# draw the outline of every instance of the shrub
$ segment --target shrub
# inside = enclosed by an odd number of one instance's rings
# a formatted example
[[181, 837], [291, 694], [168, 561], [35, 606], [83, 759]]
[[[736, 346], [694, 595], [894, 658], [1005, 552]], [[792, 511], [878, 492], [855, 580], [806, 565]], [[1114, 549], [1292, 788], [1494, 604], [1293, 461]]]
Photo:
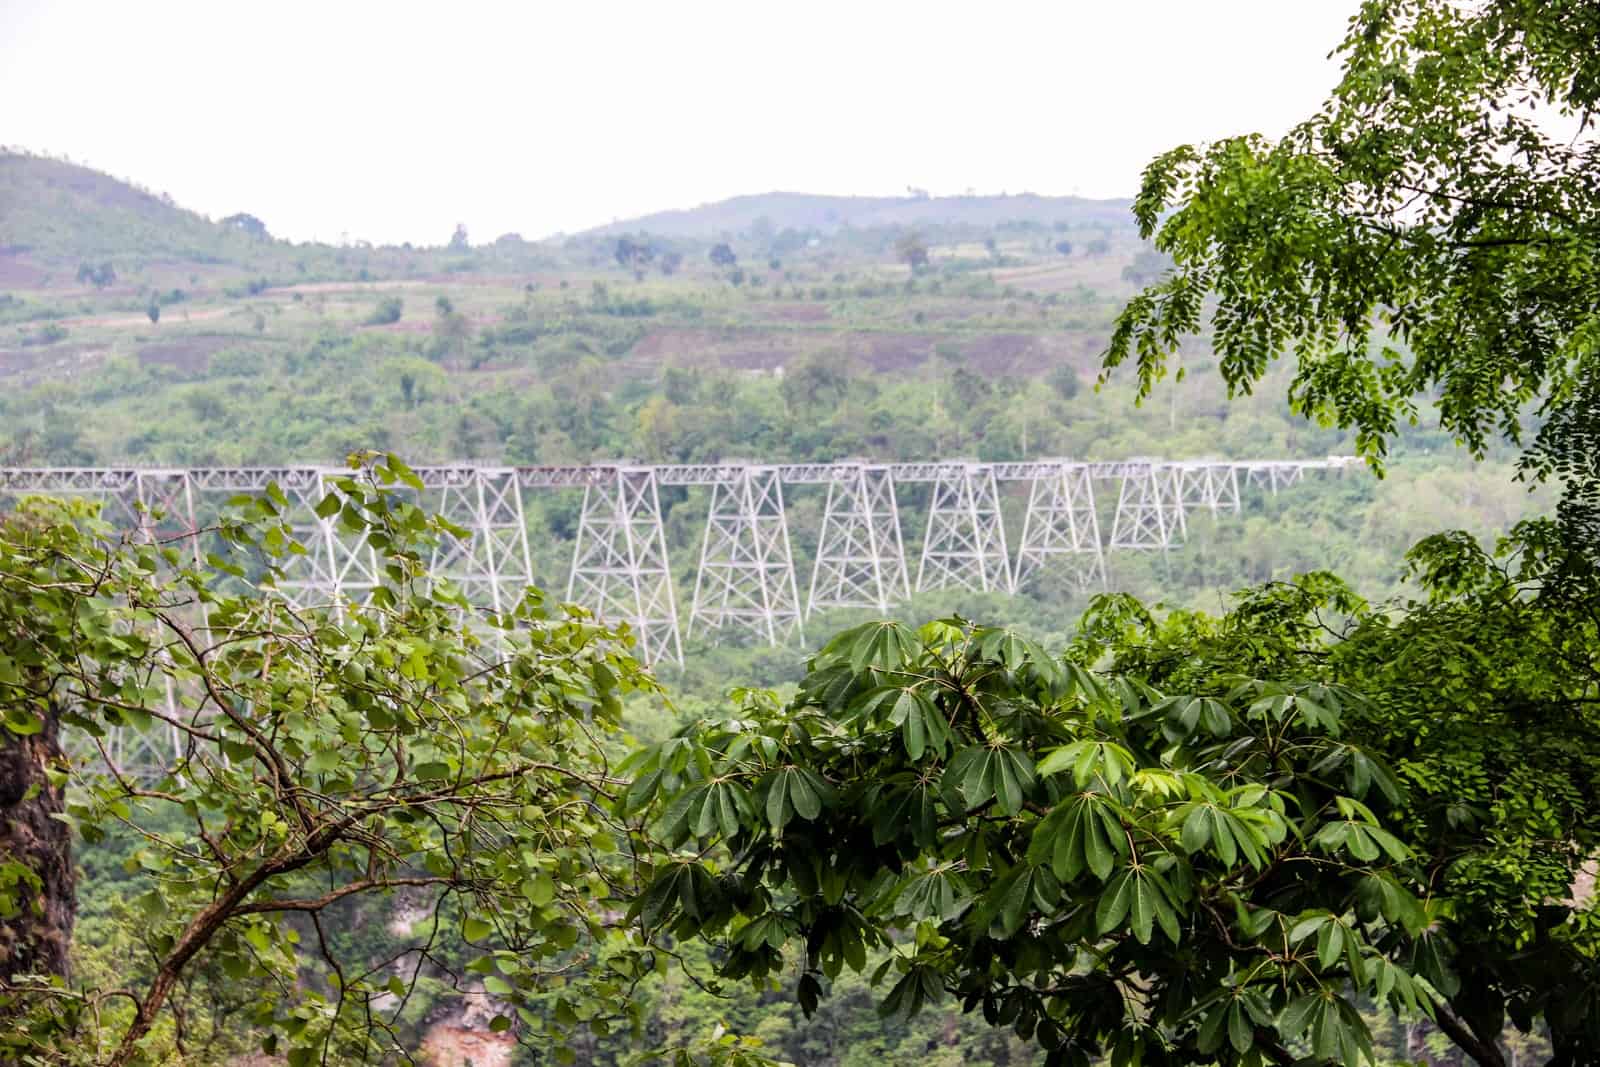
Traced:
[[387, 325], [397, 322], [401, 319], [403, 311], [403, 300], [398, 297], [385, 297], [379, 301], [372, 313], [364, 321], [364, 325]]

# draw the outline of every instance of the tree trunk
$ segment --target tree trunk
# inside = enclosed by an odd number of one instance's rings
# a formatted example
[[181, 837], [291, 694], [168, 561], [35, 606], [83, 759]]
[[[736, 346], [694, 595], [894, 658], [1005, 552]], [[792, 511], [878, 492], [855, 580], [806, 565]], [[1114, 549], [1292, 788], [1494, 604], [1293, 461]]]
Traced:
[[[10, 895], [17, 903], [17, 913], [8, 917], [0, 910], [0, 979], [26, 974], [68, 975], [68, 952], [75, 916], [75, 876], [71, 855], [70, 829], [54, 816], [64, 810], [64, 789], [51, 785], [45, 774], [46, 767], [60, 759], [59, 722], [52, 713], [39, 733], [21, 737], [0, 726], [0, 898]], [[7, 876], [8, 865], [20, 865], [24, 872], [18, 880]]]

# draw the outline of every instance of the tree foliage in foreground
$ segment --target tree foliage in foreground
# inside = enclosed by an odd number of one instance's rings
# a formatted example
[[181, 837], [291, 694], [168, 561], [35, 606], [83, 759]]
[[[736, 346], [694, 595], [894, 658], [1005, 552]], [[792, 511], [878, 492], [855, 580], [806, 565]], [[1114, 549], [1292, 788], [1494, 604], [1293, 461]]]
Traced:
[[[425, 571], [430, 545], [459, 533], [406, 500], [421, 484], [393, 458], [339, 481], [318, 511], [374, 550], [386, 578], [366, 604], [298, 611], [270, 587], [305, 550], [295, 540], [281, 493], [249, 501], [217, 531], [221, 548], [199, 569], [186, 536], [161, 545], [120, 540], [87, 506], [31, 501], [0, 523], [0, 706], [6, 750], [69, 730], [88, 740], [90, 755], [72, 759], [51, 744], [36, 750], [27, 804], [68, 825], [85, 843], [132, 839], [129, 894], [152, 965], [129, 964], [123, 988], [84, 988], [45, 967], [0, 971], [0, 1061], [129, 1064], [162, 1060], [185, 1046], [185, 994], [201, 976], [248, 992], [247, 1031], [295, 1065], [404, 1054], [395, 1031], [420, 976], [495, 999], [495, 1025], [542, 1047], [559, 1046], [579, 1024], [601, 1031], [633, 1023], [632, 988], [657, 962], [619, 920], [645, 856], [606, 806], [614, 782], [606, 758], [625, 694], [654, 686], [611, 632], [580, 616], [548, 611], [535, 590], [506, 615], [470, 625], [461, 593]], [[8, 926], [62, 938], [72, 900], [47, 899], [32, 855], [0, 854], [0, 911]], [[341, 953], [340, 918], [363, 900], [409, 903], [428, 919], [386, 957]], [[121, 765], [108, 737], [115, 729], [173, 755], [158, 772]], [[258, 585], [242, 579], [264, 563]]]
[[1421, 400], [1436, 400], [1441, 424], [1478, 453], [1501, 433], [1516, 440], [1529, 405], [1551, 416], [1528, 459], [1535, 470], [1573, 473], [1582, 451], [1565, 444], [1573, 411], [1591, 425], [1600, 404], [1600, 149], [1593, 116], [1600, 96], [1600, 8], [1588, 0], [1366, 0], [1339, 49], [1344, 76], [1323, 108], [1276, 142], [1254, 135], [1174, 148], [1149, 165], [1134, 209], [1143, 233], [1177, 263], [1170, 275], [1131, 301], [1120, 316], [1106, 360], [1107, 368], [1135, 359], [1142, 387], [1148, 392], [1181, 342], [1209, 320], [1211, 340], [1229, 387], [1248, 392], [1274, 358], [1291, 353], [1298, 367], [1290, 398], [1297, 411], [1357, 429], [1359, 448], [1376, 460]]
[[1579, 865], [1600, 846], [1595, 749], [1600, 590], [1595, 567], [1600, 525], [1600, 211], [1600, 142], [1593, 117], [1600, 93], [1600, 7], [1587, 0], [1366, 0], [1339, 49], [1344, 73], [1325, 106], [1276, 142], [1253, 135], [1171, 150], [1148, 166], [1135, 208], [1141, 229], [1176, 265], [1121, 312], [1105, 361], [1106, 372], [1133, 360], [1146, 395], [1184, 339], [1207, 326], [1229, 389], [1250, 392], [1280, 355], [1295, 361], [1290, 403], [1300, 413], [1356, 430], [1359, 448], [1380, 463], [1399, 425], [1433, 404], [1442, 425], [1479, 456], [1499, 436], [1519, 443], [1530, 412], [1539, 426], [1521, 461], [1525, 474], [1563, 484], [1555, 523], [1521, 527], [1500, 564], [1457, 537], [1419, 545], [1416, 559], [1433, 597], [1392, 621], [1375, 615], [1319, 656], [1286, 665], [1294, 678], [1335, 676], [1366, 694], [1379, 712], [1359, 728], [1409, 779], [1414, 800], [1395, 829], [1427, 861], [1427, 882], [1450, 902], [1449, 927], [1461, 950], [1459, 979], [1440, 987], [1439, 1024], [1479, 1064], [1504, 1064], [1497, 1040], [1504, 1024], [1549, 1027], [1557, 1064], [1600, 1061], [1600, 991], [1593, 905], [1574, 901]]
[[752, 693], [735, 719], [695, 726], [637, 756], [625, 804], [648, 809], [677, 862], [660, 869], [636, 909], [649, 927], [725, 939], [727, 975], [768, 981], [794, 950], [801, 1003], [813, 1009], [832, 979], [883, 949], [892, 954], [876, 973], [885, 1014], [910, 1015], [944, 997], [1037, 1041], [1060, 1063], [1352, 1062], [1373, 1058], [1358, 1006], [1369, 1000], [1428, 1016], [1478, 1063], [1499, 1066], [1502, 1027], [1547, 1030], [1558, 1064], [1595, 1063], [1600, 1039], [1600, 914], [1568, 895], [1582, 864], [1600, 845], [1600, 723], [1593, 615], [1562, 590], [1547, 599], [1542, 581], [1571, 569], [1549, 524], [1530, 525], [1493, 558], [1469, 539], [1443, 536], [1419, 546], [1413, 560], [1428, 597], [1399, 614], [1372, 610], [1327, 574], [1250, 591], [1222, 618], [1179, 612], [1159, 621], [1130, 597], [1103, 597], [1062, 660], [1005, 631], [940, 620], [914, 632], [887, 622], [843, 633], [819, 654], [789, 707]]
[[1385, 817], [1402, 798], [1401, 784], [1379, 758], [1340, 735], [1355, 696], [1322, 682], [1287, 683], [1222, 673], [1159, 689], [1132, 673], [1099, 674], [1077, 659], [1058, 660], [1006, 631], [943, 620], [913, 631], [890, 622], [844, 632], [816, 657], [796, 699], [785, 709], [753, 693], [736, 719], [689, 730], [642, 755], [626, 803], [652, 808], [662, 840], [681, 849], [679, 862], [661, 869], [636, 908], [648, 927], [726, 936], [727, 975], [765, 979], [780, 972], [786, 946], [803, 959], [797, 995], [810, 1008], [846, 966], [860, 971], [878, 948], [892, 952], [874, 977], [886, 986], [882, 1012], [907, 1016], [947, 996], [1049, 1049], [1052, 1062], [1088, 1064], [1108, 1052], [1115, 1063], [1292, 1062], [1298, 1041], [1322, 1058], [1352, 1063], [1371, 1052], [1355, 998], [1368, 995], [1410, 1012], [1427, 1010], [1429, 984], [1447, 981], [1447, 948], [1436, 927], [1442, 903]]

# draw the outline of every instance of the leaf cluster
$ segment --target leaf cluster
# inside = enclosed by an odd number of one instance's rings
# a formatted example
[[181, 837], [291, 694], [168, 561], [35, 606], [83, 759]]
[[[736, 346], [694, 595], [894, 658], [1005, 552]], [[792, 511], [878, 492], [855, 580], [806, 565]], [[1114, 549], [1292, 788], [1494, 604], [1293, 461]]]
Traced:
[[794, 701], [782, 708], [768, 694], [744, 693], [737, 718], [697, 725], [633, 758], [624, 811], [645, 811], [674, 860], [658, 867], [634, 910], [649, 928], [723, 939], [726, 975], [770, 982], [796, 953], [800, 1004], [812, 1011], [833, 978], [887, 952], [872, 978], [886, 989], [880, 1010], [904, 1018], [947, 996], [1045, 1047], [1052, 1063], [1290, 1062], [1300, 1049], [1320, 1059], [1353, 1062], [1371, 1054], [1355, 998], [1367, 995], [1408, 1011], [1430, 1011], [1434, 985], [1451, 978], [1436, 922], [1446, 905], [1431, 893], [1410, 849], [1384, 821], [1405, 792], [1386, 764], [1341, 734], [1357, 698], [1343, 687], [1218, 675], [1192, 687], [1157, 689], [1132, 672], [1096, 673], [1083, 658], [1056, 658], [1014, 634], [948, 618], [917, 629], [879, 622], [842, 633], [815, 657]]

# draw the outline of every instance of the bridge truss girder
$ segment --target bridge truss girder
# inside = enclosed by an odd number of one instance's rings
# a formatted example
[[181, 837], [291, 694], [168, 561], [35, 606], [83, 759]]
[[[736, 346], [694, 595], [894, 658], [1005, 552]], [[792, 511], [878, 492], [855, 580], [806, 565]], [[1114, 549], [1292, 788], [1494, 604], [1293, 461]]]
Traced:
[[1165, 551], [1184, 540], [1186, 528], [1176, 468], [1155, 461], [1130, 463], [1121, 475], [1118, 501], [1108, 548], [1115, 549], [1154, 550]]
[[497, 614], [513, 610], [534, 577], [520, 482], [513, 468], [462, 467], [424, 471], [420, 476], [425, 487], [424, 502], [449, 522], [468, 531], [464, 538], [447, 533], [433, 551], [430, 572], [451, 581], [474, 607]]
[[[1085, 586], [1105, 582], [1105, 550], [1165, 551], [1184, 542], [1190, 510], [1239, 513], [1242, 489], [1275, 493], [1315, 470], [1342, 471], [1356, 463], [1350, 456], [1318, 460], [1164, 460], [875, 463], [861, 460], [827, 463], [482, 467], [470, 465], [416, 468], [425, 488], [418, 501], [468, 532], [438, 546], [433, 569], [455, 582], [474, 605], [490, 611], [509, 610], [533, 578], [522, 489], [585, 489], [585, 498], [567, 594], [606, 621], [631, 624], [645, 660], [682, 662], [681, 638], [657, 486], [711, 486], [713, 496], [689, 618], [692, 629], [742, 627], [775, 644], [801, 638], [801, 617], [833, 606], [887, 611], [912, 593], [900, 522], [896, 485], [931, 484], [932, 498], [915, 589], [1012, 590], [1047, 566], [1071, 561]], [[363, 600], [383, 578], [363, 533], [345, 530], [336, 513], [322, 519], [315, 509], [345, 471], [308, 465], [255, 468], [140, 468], [0, 469], [0, 494], [95, 495], [106, 500], [105, 517], [141, 539], [178, 546], [183, 536], [204, 529], [205, 500], [277, 486], [289, 505], [285, 518], [308, 551], [285, 562], [277, 590], [302, 608]], [[785, 485], [827, 486], [823, 524], [804, 612], [800, 610], [782, 498]], [[1029, 481], [1029, 503], [1012, 565], [1001, 515], [998, 482]], [[1102, 539], [1092, 483], [1119, 480], [1117, 507], [1108, 538]], [[181, 546], [197, 565], [203, 557], [199, 537]]]

